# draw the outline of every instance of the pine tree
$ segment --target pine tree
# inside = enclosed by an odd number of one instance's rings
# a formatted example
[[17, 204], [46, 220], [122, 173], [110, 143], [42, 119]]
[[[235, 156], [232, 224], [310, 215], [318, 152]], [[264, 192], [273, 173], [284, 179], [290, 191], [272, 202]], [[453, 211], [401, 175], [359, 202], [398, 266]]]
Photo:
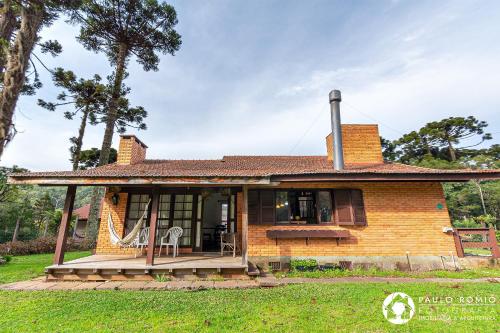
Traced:
[[59, 107], [72, 105], [72, 110], [63, 112], [66, 119], [72, 120], [76, 115], [80, 114], [81, 118], [80, 124], [77, 136], [70, 138], [72, 145], [70, 149], [73, 171], [78, 169], [80, 155], [82, 148], [85, 131], [87, 123], [94, 125], [99, 122], [99, 117], [103, 114], [107, 99], [106, 86], [102, 84], [99, 75], [94, 75], [93, 79], [78, 79], [72, 71], [66, 71], [61, 68], [56, 68], [53, 74], [53, 81], [56, 86], [65, 89], [57, 97], [58, 102], [49, 102], [39, 99], [38, 104], [50, 111], [54, 111]]
[[[112, 140], [119, 113], [122, 84], [126, 74], [127, 64], [133, 56], [145, 71], [158, 70], [159, 58], [157, 52], [174, 55], [181, 45], [181, 36], [173, 29], [177, 23], [177, 15], [175, 9], [169, 4], [155, 0], [141, 1], [137, 0], [123, 1], [99, 0], [86, 0], [78, 11], [74, 11], [71, 17], [72, 22], [80, 24], [81, 28], [78, 40], [89, 50], [96, 52], [103, 52], [114, 67], [112, 90], [106, 117], [106, 126], [100, 153], [99, 165], [104, 165], [108, 163]], [[96, 188], [92, 196], [91, 209], [89, 217], [89, 228], [87, 234], [91, 240], [95, 240], [97, 236], [99, 203], [102, 196], [102, 189]]]

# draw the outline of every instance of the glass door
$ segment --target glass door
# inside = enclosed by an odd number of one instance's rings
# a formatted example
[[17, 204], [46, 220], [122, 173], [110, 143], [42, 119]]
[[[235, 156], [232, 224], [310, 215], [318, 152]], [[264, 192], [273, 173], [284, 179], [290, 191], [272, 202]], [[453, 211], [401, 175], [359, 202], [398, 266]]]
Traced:
[[173, 219], [172, 226], [177, 226], [183, 228], [183, 233], [179, 243], [180, 246], [192, 246], [191, 237], [193, 206], [193, 194], [187, 194], [181, 195], [177, 194], [174, 196], [174, 200]]

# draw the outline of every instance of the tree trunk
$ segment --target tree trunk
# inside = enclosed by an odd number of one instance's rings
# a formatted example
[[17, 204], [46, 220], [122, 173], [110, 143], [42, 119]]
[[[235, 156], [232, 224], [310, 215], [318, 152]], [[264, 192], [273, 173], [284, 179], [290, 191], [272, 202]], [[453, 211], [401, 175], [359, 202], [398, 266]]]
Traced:
[[99, 162], [99, 166], [105, 165], [109, 163], [109, 156], [118, 113], [118, 102], [121, 95], [122, 84], [125, 71], [125, 66], [128, 55], [127, 45], [120, 43], [117, 58], [117, 64], [115, 72], [115, 79], [113, 85], [111, 97], [106, 117], [106, 126], [101, 149]]
[[483, 191], [480, 182], [480, 180], [475, 180], [473, 181], [478, 188], [481, 202], [483, 213], [485, 215], [487, 215], [487, 212], [485, 204]]
[[432, 152], [427, 140], [427, 138], [423, 137], [422, 140], [427, 153], [430, 156], [432, 156]]
[[3, 73], [5, 66], [7, 62], [7, 56], [11, 38], [16, 26], [16, 17], [14, 12], [12, 8], [12, 1], [8, 0], [4, 0], [4, 6], [0, 15], [0, 38], [3, 44], [0, 47], [0, 73]]
[[75, 149], [73, 153], [72, 160], [73, 158], [73, 171], [76, 171], [78, 169], [78, 165], [79, 163], [81, 150], [83, 142], [83, 139], [85, 132], [89, 110], [88, 106], [84, 109], [83, 113], [77, 139], [75, 143]]
[[44, 227], [43, 237], [46, 237], [48, 232], [49, 220], [47, 220]]
[[16, 242], [17, 240], [18, 235], [20, 227], [21, 219], [21, 217], [19, 216], [16, 221], [16, 223], [12, 238], [12, 242]]
[[99, 210], [101, 205], [101, 201], [105, 190], [101, 187], [95, 187], [92, 192], [89, 215], [87, 223], [86, 238], [90, 243], [91, 246], [96, 245], [99, 227]]
[[18, 98], [25, 81], [25, 74], [29, 64], [29, 59], [35, 43], [37, 39], [37, 34], [41, 26], [44, 12], [42, 4], [32, 4], [21, 7], [21, 26], [17, 33], [13, 46], [10, 48], [8, 58], [6, 69], [3, 80], [3, 88], [0, 97], [0, 159], [7, 143], [11, 140], [12, 120]]
[[[99, 161], [98, 165], [101, 166], [109, 163], [109, 158], [116, 121], [118, 113], [118, 102], [121, 95], [122, 84], [124, 76], [128, 51], [127, 45], [120, 43], [118, 52], [114, 83], [106, 118], [106, 126], [101, 149]], [[104, 192], [102, 188], [95, 188], [93, 191], [90, 205], [90, 209], [87, 228], [87, 237], [92, 243], [96, 242], [99, 228], [98, 217], [100, 205]]]
[[456, 156], [455, 151], [452, 145], [450, 138], [447, 135], [446, 139], [448, 144], [448, 149], [451, 161], [456, 161]]

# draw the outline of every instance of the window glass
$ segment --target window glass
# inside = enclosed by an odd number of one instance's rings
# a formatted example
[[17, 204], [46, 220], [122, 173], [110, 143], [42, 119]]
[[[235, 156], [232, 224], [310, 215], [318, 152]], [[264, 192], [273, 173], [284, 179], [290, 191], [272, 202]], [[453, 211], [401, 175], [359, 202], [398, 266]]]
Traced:
[[169, 227], [170, 212], [171, 206], [171, 201], [172, 197], [171, 194], [161, 194], [160, 199], [158, 216], [157, 235], [157, 242], [159, 242], [160, 238], [165, 235]]
[[[132, 194], [129, 196], [130, 202], [128, 209], [127, 218], [125, 225], [126, 226], [125, 230], [125, 234], [128, 234], [133, 228], [143, 214], [147, 204], [149, 202], [150, 196], [148, 195]], [[145, 221], [144, 226], [148, 226], [149, 224], [148, 222], [149, 216], [147, 216]]]
[[320, 217], [320, 222], [331, 222], [332, 220], [332, 202], [331, 195], [330, 191], [319, 191], [318, 194], [318, 206]]
[[282, 222], [288, 223], [289, 221], [289, 207], [288, 192], [284, 191], [277, 191], [276, 194], [276, 222], [279, 223], [284, 223]]
[[175, 195], [174, 214], [172, 224], [174, 226], [178, 226], [183, 229], [183, 233], [179, 241], [179, 245], [183, 246], [187, 246], [191, 245], [191, 227], [192, 219], [193, 198], [193, 194], [187, 194], [185, 195]]
[[315, 208], [315, 192], [311, 191], [288, 191], [288, 195], [289, 213], [290, 217], [289, 221], [293, 224], [312, 224], [317, 223]]
[[227, 224], [228, 218], [228, 204], [226, 203], [222, 203], [221, 206], [221, 221], [223, 224]]

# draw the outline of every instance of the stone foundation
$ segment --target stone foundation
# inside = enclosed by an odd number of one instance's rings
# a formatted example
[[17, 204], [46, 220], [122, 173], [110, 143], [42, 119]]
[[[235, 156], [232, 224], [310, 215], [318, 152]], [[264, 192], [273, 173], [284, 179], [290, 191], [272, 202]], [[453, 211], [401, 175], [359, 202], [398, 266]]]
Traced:
[[289, 269], [291, 260], [314, 259], [321, 265], [331, 264], [338, 265], [340, 261], [348, 261], [352, 262], [353, 268], [358, 268], [365, 269], [376, 268], [384, 270], [417, 271], [444, 270], [466, 269], [470, 268], [487, 267], [499, 267], [499, 260], [486, 257], [468, 257], [462, 258], [447, 256], [351, 256], [310, 256], [306, 257], [296, 256], [283, 256], [257, 257], [249, 257], [249, 261], [261, 268], [265, 270], [269, 269], [269, 263], [276, 262], [280, 262], [282, 271]]

